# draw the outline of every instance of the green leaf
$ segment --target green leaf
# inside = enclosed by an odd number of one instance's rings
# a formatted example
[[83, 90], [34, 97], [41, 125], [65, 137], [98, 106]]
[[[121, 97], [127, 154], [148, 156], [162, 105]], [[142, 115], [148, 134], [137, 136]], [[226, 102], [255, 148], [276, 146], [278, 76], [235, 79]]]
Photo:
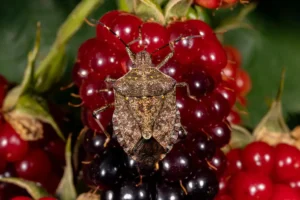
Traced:
[[194, 0], [170, 0], [166, 6], [165, 9], [165, 16], [166, 22], [170, 20], [170, 18], [175, 17], [185, 17], [193, 1]]
[[65, 58], [65, 45], [69, 40], [79, 29], [84, 22], [85, 18], [103, 1], [101, 0], [85, 0], [78, 4], [78, 5], [72, 12], [67, 19], [62, 25], [59, 30], [55, 41], [49, 53], [46, 57], [40, 64], [35, 74], [35, 91], [40, 92], [45, 92], [50, 89], [53, 84], [57, 83], [60, 78], [64, 72], [66, 67]]
[[76, 195], [77, 196], [75, 187], [73, 183], [73, 178], [72, 161], [71, 142], [71, 136], [70, 134], [66, 144], [65, 156], [66, 160], [66, 164], [64, 174], [62, 179], [60, 183], [56, 192], [57, 194], [60, 198], [60, 200], [67, 200], [76, 199]]
[[[32, 36], [33, 31], [35, 30], [36, 22], [40, 21], [42, 25], [41, 35], [42, 35], [40, 51], [36, 64], [39, 64], [48, 54], [57, 34], [57, 30], [67, 17], [81, 0], [51, 0], [41, 1], [23, 0], [18, 2], [9, 0], [1, 0], [0, 12], [2, 16], [0, 20], [0, 38], [1, 36], [0, 45], [0, 74], [4, 75], [9, 81], [20, 83], [22, 79], [27, 61], [27, 53], [31, 50], [34, 40]], [[66, 49], [67, 64], [68, 68], [64, 78], [70, 78], [70, 71], [75, 61], [75, 57], [80, 44], [90, 38], [95, 36], [95, 29], [90, 27], [87, 25], [83, 25], [77, 33], [70, 40]], [[116, 9], [116, 1], [104, 1], [103, 5], [94, 8], [96, 9], [90, 16], [96, 19], [100, 17], [104, 13], [110, 10]], [[65, 79], [65, 83], [69, 81]]]
[[299, 120], [300, 106], [299, 100], [300, 96], [299, 83], [300, 66], [299, 68], [300, 59], [299, 55], [300, 49], [300, 44], [299, 35], [300, 33], [298, 9], [300, 2], [290, 5], [282, 6], [282, 1], [275, 0], [271, 3], [261, 0], [255, 12], [248, 16], [247, 20], [254, 30], [242, 29], [236, 30], [225, 33], [224, 38], [225, 44], [235, 46], [242, 52], [242, 66], [250, 75], [252, 82], [252, 89], [247, 98], [248, 102], [246, 107], [250, 114], [242, 120], [246, 126], [253, 128], [260, 122], [269, 109], [269, 105], [265, 103], [265, 99], [273, 99], [277, 92], [278, 82], [282, 68], [286, 69], [285, 87], [282, 99], [283, 118], [292, 117]]
[[18, 186], [24, 189], [29, 193], [31, 197], [35, 199], [39, 199], [43, 197], [47, 197], [51, 196], [46, 192], [46, 190], [38, 185], [34, 182], [25, 180], [20, 178], [0, 178], [0, 182], [10, 183]]
[[20, 96], [14, 110], [18, 115], [22, 115], [37, 119], [50, 124], [57, 133], [59, 137], [60, 137], [64, 140], [65, 140], [64, 136], [60, 129], [51, 115], [46, 101], [42, 98], [38, 96], [31, 94], [25, 94], [21, 96]]
[[38, 22], [37, 25], [36, 35], [35, 44], [33, 49], [28, 55], [28, 61], [26, 69], [24, 75], [23, 80], [21, 84], [21, 94], [33, 90], [34, 82], [34, 75], [35, 63], [38, 53], [39, 53], [41, 36], [40, 31], [41, 33], [40, 26], [40, 22]]
[[231, 124], [233, 125], [230, 126], [232, 127], [231, 134], [231, 138], [229, 144], [222, 148], [222, 151], [226, 153], [232, 149], [237, 148], [243, 148], [247, 145], [253, 141], [254, 141], [254, 139], [250, 132], [246, 129], [240, 126]]

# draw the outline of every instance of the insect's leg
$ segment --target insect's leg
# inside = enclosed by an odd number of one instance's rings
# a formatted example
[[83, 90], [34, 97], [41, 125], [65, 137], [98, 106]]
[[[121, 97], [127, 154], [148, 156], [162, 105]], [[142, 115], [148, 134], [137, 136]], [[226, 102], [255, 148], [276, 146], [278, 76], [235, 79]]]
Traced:
[[182, 181], [181, 179], [179, 183], [180, 183], [180, 186], [185, 194], [186, 195], [188, 195], [187, 189], [183, 186]]
[[158, 69], [160, 69], [162, 67], [173, 57], [174, 53], [174, 43], [170, 42], [169, 44], [171, 51], [163, 60], [163, 61], [159, 63], [156, 67]]
[[95, 120], [99, 126], [100, 128], [106, 136], [107, 138], [105, 142], [104, 146], [105, 148], [110, 140], [111, 136], [104, 128], [102, 124], [98, 118], [97, 117], [98, 114], [104, 111], [113, 106], [113, 102], [112, 104], [108, 104], [104, 106], [93, 111], [93, 116]]
[[177, 87], [186, 87], [188, 97], [192, 99], [197, 100], [195, 96], [191, 95], [189, 85], [188, 84], [184, 82], [179, 82], [181, 83], [177, 83], [176, 86]]
[[142, 175], [139, 167], [137, 165], [137, 170], [139, 174], [139, 183], [137, 184], [136, 185], [137, 188], [139, 186], [142, 185], [143, 181], [143, 175]]

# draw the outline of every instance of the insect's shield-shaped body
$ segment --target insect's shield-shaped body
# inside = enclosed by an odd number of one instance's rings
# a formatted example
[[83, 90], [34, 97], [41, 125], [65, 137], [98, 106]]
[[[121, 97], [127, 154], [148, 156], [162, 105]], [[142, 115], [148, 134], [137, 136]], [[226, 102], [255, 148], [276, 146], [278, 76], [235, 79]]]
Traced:
[[113, 86], [115, 95], [115, 109], [113, 117], [113, 123], [114, 131], [120, 144], [129, 155], [140, 163], [145, 165], [152, 166], [157, 162], [170, 150], [177, 139], [179, 131], [181, 127], [180, 122], [180, 116], [176, 106], [176, 81], [152, 66], [151, 58], [149, 53], [142, 51], [137, 54], [135, 60], [136, 67], [132, 69], [126, 74], [115, 82]]

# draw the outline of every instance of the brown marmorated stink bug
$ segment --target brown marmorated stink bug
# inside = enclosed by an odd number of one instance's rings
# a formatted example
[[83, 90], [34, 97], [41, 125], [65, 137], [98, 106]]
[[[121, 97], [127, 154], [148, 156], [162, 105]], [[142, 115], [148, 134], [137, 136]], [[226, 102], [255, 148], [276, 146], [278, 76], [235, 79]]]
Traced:
[[108, 108], [114, 106], [115, 108], [113, 116], [113, 129], [118, 141], [123, 148], [125, 152], [140, 164], [149, 167], [158, 166], [158, 162], [165, 157], [177, 140], [179, 131], [183, 129], [180, 122], [180, 114], [176, 105], [176, 87], [186, 87], [188, 95], [193, 98], [190, 94], [188, 85], [185, 83], [177, 83], [174, 79], [160, 71], [160, 68], [166, 64], [169, 59], [173, 56], [175, 43], [181, 40], [202, 36], [198, 35], [194, 36], [181, 37], [163, 46], [155, 51], [156, 52], [166, 47], [170, 46], [172, 51], [155, 67], [152, 63], [151, 56], [148, 52], [144, 51], [139, 52], [135, 55], [124, 41], [106, 25], [100, 22], [97, 22], [117, 37], [125, 46], [130, 59], [135, 67], [122, 77], [116, 80], [108, 78], [104, 81], [111, 84], [114, 90], [115, 100], [114, 104], [109, 104], [97, 109], [93, 112], [95, 119], [109, 140], [111, 136], [106, 132], [99, 119], [96, 118], [97, 114], [104, 111]]

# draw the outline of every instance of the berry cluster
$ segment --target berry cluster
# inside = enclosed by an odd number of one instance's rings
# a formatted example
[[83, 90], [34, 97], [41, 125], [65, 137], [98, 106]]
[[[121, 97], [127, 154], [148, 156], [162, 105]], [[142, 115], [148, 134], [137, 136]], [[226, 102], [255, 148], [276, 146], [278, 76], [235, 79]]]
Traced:
[[[241, 55], [238, 49], [235, 48], [231, 46], [225, 46], [224, 48], [227, 54], [228, 61], [226, 66], [222, 71], [222, 79], [224, 82], [225, 86], [232, 89], [236, 95], [238, 103], [242, 105], [242, 106], [246, 106], [247, 102], [246, 100], [246, 96], [250, 91], [252, 87], [252, 83], [249, 75], [246, 71], [241, 68]], [[240, 124], [241, 122], [241, 118], [238, 111], [234, 108], [233, 108], [230, 113], [227, 119], [230, 122], [234, 124]]]
[[227, 153], [227, 168], [220, 180], [219, 188], [220, 190], [215, 200], [229, 200], [250, 199], [280, 200], [284, 199], [295, 200], [300, 200], [300, 151], [296, 148], [287, 144], [278, 144], [277, 146], [273, 147], [263, 142], [252, 142], [243, 149], [233, 149]]
[[[82, 103], [82, 122], [88, 129], [85, 135], [84, 146], [87, 153], [88, 161], [84, 162], [84, 175], [86, 183], [91, 187], [103, 190], [102, 199], [200, 199], [213, 199], [218, 190], [218, 178], [226, 168], [226, 158], [220, 149], [230, 141], [230, 127], [226, 118], [235, 102], [236, 96], [235, 92], [226, 86], [221, 76], [221, 72], [226, 65], [227, 61], [226, 53], [210, 27], [200, 20], [176, 21], [165, 27], [155, 22], [144, 22], [136, 16], [121, 11], [111, 11], [104, 15], [100, 20], [128, 44], [134, 53], [145, 50], [150, 53], [180, 37], [195, 36], [188, 39], [183, 39], [174, 44], [174, 56], [160, 70], [173, 78], [178, 82], [184, 82], [188, 84], [192, 98], [188, 95], [186, 88], [177, 88], [177, 106], [180, 112], [182, 124], [187, 132], [187, 137], [183, 130], [179, 135], [179, 140], [173, 148], [159, 164], [159, 170], [143, 168], [126, 154], [115, 139], [112, 131], [112, 115], [115, 108], [111, 107], [96, 116], [104, 127], [112, 136], [111, 141], [107, 144], [106, 136], [93, 117], [93, 110], [114, 102], [114, 94], [110, 87], [104, 82], [107, 77], [117, 79], [124, 75], [133, 67], [122, 43], [106, 28], [101, 25], [96, 25], [97, 37], [85, 41], [79, 48], [77, 61], [73, 69], [73, 81], [79, 88], [79, 92]], [[152, 64], [159, 64], [171, 50], [169, 46], [152, 54]]]
[[[50, 192], [48, 193], [54, 193], [62, 175], [64, 163], [64, 143], [58, 138], [52, 135], [56, 136], [55, 131], [48, 125], [44, 124], [44, 138], [40, 140], [32, 142], [23, 140], [19, 135], [12, 127], [12, 126], [1, 117], [0, 126], [0, 177], [19, 177], [28, 180], [38, 182]], [[14, 196], [25, 193], [24, 191], [10, 184], [0, 183], [0, 199], [9, 199]], [[3, 102], [8, 87], [8, 83], [3, 76], [0, 76], [0, 102]]]
[[[194, 0], [194, 3], [203, 7], [210, 9], [216, 9], [222, 7], [229, 7], [233, 6], [239, 2], [239, 0]], [[241, 3], [248, 3], [248, 1], [244, 0], [240, 0]]]

